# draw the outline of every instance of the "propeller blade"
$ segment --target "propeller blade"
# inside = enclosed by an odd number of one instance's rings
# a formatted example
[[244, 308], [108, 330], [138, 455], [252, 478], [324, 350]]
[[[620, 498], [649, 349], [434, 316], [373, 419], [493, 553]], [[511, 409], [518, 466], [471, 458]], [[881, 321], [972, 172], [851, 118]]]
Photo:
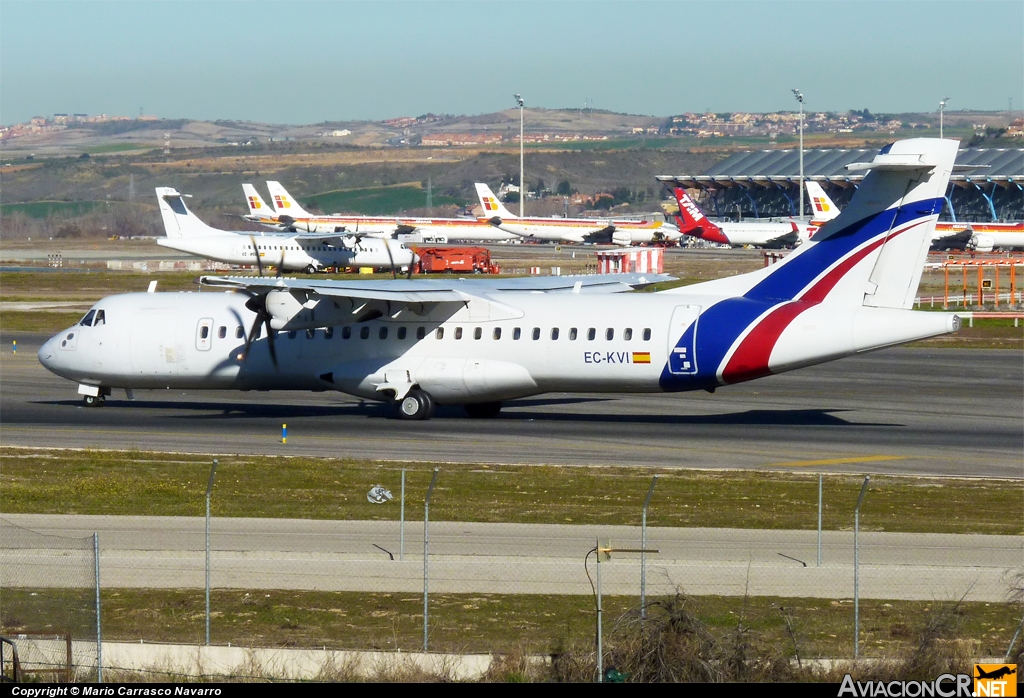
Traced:
[[278, 364], [276, 355], [274, 335], [274, 331], [271, 325], [271, 317], [264, 309], [262, 316], [267, 329], [268, 347], [272, 363], [277, 370]]
[[388, 253], [393, 279], [397, 279], [397, 273], [393, 256], [388, 240], [384, 239], [383, 242], [386, 249]]
[[250, 239], [255, 256], [258, 268], [258, 272], [260, 277], [264, 277], [262, 261], [259, 253], [257, 244], [255, 243], [254, 236], [250, 235]]

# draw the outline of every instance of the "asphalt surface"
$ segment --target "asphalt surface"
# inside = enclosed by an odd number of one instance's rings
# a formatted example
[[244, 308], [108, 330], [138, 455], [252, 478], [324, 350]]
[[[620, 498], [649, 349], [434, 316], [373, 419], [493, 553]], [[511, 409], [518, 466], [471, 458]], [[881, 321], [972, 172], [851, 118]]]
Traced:
[[[173, 390], [137, 391], [133, 402], [115, 393], [102, 408], [82, 408], [75, 384], [47, 372], [35, 355], [45, 336], [2, 333], [0, 337], [0, 445], [158, 450], [182, 452], [311, 455], [419, 461], [761, 469], [1013, 478], [1024, 478], [1024, 359], [1020, 351], [895, 348], [704, 393], [633, 395], [552, 394], [508, 402], [497, 419], [471, 421], [458, 407], [440, 408], [435, 418], [421, 423], [397, 420], [390, 406], [362, 401], [339, 393], [190, 391]], [[281, 423], [288, 423], [288, 444], [280, 444]], [[18, 354], [11, 353], [11, 339], [18, 339]]]
[[[398, 521], [324, 521], [230, 518], [211, 521], [211, 584], [220, 588], [267, 589], [312, 589], [399, 592], [422, 591], [423, 569], [423, 521], [407, 521], [403, 561]], [[430, 525], [430, 589], [439, 592], [591, 594], [583, 560], [598, 538], [610, 540], [611, 560], [601, 564], [605, 593], [637, 593], [641, 561], [634, 551], [642, 546], [639, 527], [435, 522]], [[651, 528], [647, 531], [647, 583], [650, 594], [672, 594], [678, 586], [694, 594], [808, 596], [823, 598], [850, 598], [853, 584], [853, 533], [824, 531], [821, 564], [818, 568], [816, 531], [678, 528]], [[102, 583], [109, 587], [161, 588], [202, 587], [205, 581], [204, 519], [184, 517], [7, 515], [0, 529], [0, 583], [4, 586], [58, 586], [71, 557], [92, 558], [91, 533], [99, 533]], [[1024, 536], [924, 534], [867, 532], [860, 535], [860, 585], [864, 598], [1005, 601], [1013, 571], [1024, 558]], [[31, 533], [26, 529], [45, 534], [88, 538], [77, 553]], [[590, 575], [597, 573], [590, 555]]]

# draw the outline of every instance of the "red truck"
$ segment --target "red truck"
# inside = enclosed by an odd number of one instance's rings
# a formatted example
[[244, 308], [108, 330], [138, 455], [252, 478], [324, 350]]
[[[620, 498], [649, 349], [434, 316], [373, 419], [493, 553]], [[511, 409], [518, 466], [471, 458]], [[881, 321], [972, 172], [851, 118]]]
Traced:
[[500, 273], [500, 266], [491, 263], [489, 250], [482, 247], [419, 247], [413, 248], [420, 260], [414, 265], [414, 273], [457, 273], [496, 274]]

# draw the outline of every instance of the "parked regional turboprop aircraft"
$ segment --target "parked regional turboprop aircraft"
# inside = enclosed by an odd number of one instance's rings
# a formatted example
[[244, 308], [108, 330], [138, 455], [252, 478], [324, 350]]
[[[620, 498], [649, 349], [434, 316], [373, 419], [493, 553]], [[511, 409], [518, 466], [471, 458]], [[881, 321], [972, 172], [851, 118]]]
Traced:
[[146, 293], [109, 296], [97, 302], [80, 323], [47, 340], [37, 355], [46, 369], [77, 382], [87, 404], [96, 404], [114, 388], [337, 390], [368, 399], [393, 401], [404, 419], [424, 419], [436, 404], [464, 404], [471, 416], [495, 417], [504, 400], [552, 391], [595, 392], [668, 392], [715, 388], [957, 330], [960, 321], [954, 313], [911, 311], [931, 237], [958, 147], [955, 140], [913, 139], [886, 145], [871, 162], [848, 166], [854, 170], [870, 169], [849, 206], [781, 262], [750, 273], [654, 293], [598, 293], [625, 288], [615, 277], [596, 276], [430, 282], [425, 280], [368, 283], [280, 278], [202, 277], [201, 284], [235, 293]]
[[419, 232], [423, 237], [449, 241], [497, 242], [518, 239], [518, 236], [494, 228], [485, 221], [471, 218], [429, 218], [350, 216], [338, 215], [318, 216], [305, 211], [293, 197], [277, 181], [267, 181], [273, 203], [273, 207], [268, 207], [251, 184], [243, 184], [249, 210], [247, 219], [294, 232], [301, 231], [312, 233], [350, 233], [380, 237], [394, 237], [400, 234]]
[[[960, 222], [937, 222], [930, 247], [937, 250], [956, 250], [971, 249], [979, 251], [990, 251], [996, 247], [1024, 247], [1024, 222], [1012, 223]], [[808, 193], [812, 200], [817, 217], [820, 210], [827, 214], [831, 211], [833, 216], [838, 215], [839, 209], [816, 182], [807, 181]]]
[[681, 235], [672, 224], [653, 219], [648, 220], [571, 218], [518, 217], [507, 210], [486, 184], [476, 183], [475, 185], [485, 217], [495, 227], [524, 238], [558, 242], [586, 242], [627, 246], [639, 243], [678, 241]]
[[738, 246], [748, 245], [767, 248], [778, 248], [797, 245], [809, 239], [819, 227], [815, 224], [801, 223], [793, 221], [783, 223], [752, 221], [715, 223], [709, 220], [682, 187], [674, 187], [673, 192], [677, 200], [679, 211], [679, 229], [681, 233], [716, 243]]
[[172, 188], [156, 187], [156, 194], [167, 237], [156, 240], [159, 245], [209, 259], [232, 264], [255, 264], [259, 266], [273, 266], [283, 270], [302, 270], [310, 274], [326, 267], [371, 267], [397, 270], [410, 267], [415, 261], [415, 254], [401, 242], [359, 237], [335, 233], [324, 235], [235, 231], [225, 231], [208, 226], [188, 210], [181, 194]]

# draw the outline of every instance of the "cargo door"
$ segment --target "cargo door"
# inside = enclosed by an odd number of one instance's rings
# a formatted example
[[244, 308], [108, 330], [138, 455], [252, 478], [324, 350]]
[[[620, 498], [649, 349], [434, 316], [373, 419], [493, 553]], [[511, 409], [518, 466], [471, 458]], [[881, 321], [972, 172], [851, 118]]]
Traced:
[[132, 322], [130, 341], [131, 349], [130, 353], [133, 374], [143, 376], [160, 376], [177, 375], [179, 359], [175, 339], [178, 311], [174, 309], [144, 309], [137, 313]]
[[668, 366], [670, 373], [680, 375], [688, 375], [697, 373], [696, 339], [697, 335], [701, 306], [697, 305], [676, 306], [673, 312], [670, 323], [668, 335]]

